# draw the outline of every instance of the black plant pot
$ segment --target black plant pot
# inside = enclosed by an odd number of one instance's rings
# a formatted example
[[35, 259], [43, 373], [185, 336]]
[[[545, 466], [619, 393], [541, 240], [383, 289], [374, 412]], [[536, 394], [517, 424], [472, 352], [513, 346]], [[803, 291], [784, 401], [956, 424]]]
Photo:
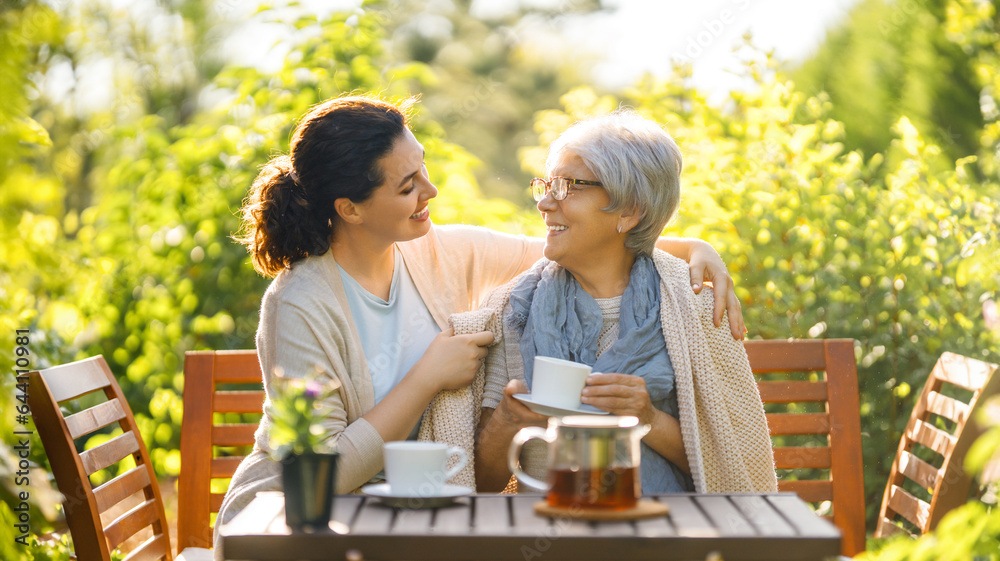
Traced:
[[336, 467], [338, 454], [334, 453], [325, 454], [308, 453], [300, 455], [290, 454], [282, 461], [282, 480], [285, 497], [285, 514], [286, 524], [294, 530], [309, 531], [327, 528], [330, 520], [335, 489]]

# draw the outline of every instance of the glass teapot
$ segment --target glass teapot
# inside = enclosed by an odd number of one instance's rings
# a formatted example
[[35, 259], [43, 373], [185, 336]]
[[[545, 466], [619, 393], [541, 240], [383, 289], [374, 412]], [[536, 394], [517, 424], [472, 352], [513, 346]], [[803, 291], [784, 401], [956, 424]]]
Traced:
[[[634, 508], [640, 495], [640, 471], [641, 439], [652, 428], [632, 416], [608, 416], [583, 415], [558, 418], [550, 416], [547, 428], [525, 427], [515, 435], [508, 452], [508, 465], [520, 482], [531, 488], [546, 492], [549, 506], [566, 508], [577, 507], [619, 510]], [[522, 445], [535, 437], [548, 442], [548, 483], [543, 482], [527, 474], [520, 468], [519, 461]]]

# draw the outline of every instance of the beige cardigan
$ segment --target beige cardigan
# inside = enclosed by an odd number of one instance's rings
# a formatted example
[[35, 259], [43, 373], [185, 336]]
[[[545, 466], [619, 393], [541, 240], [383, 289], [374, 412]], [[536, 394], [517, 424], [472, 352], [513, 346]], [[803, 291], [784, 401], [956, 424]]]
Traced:
[[[332, 252], [302, 260], [278, 275], [266, 291], [262, 302], [256, 344], [264, 378], [265, 395], [270, 395], [276, 367], [289, 376], [301, 376], [314, 370], [340, 388], [329, 401], [334, 412], [324, 424], [329, 438], [336, 439], [340, 456], [337, 478], [337, 493], [348, 493], [357, 489], [383, 468], [382, 437], [362, 416], [375, 405], [371, 377]], [[541, 257], [543, 240], [498, 233], [484, 228], [464, 226], [433, 227], [426, 236], [396, 245], [419, 293], [438, 326], [445, 329], [449, 315], [472, 309], [487, 291], [512, 279]], [[270, 420], [265, 414], [256, 432], [254, 450], [242, 461], [231, 482], [219, 513], [216, 529], [232, 519], [259, 491], [280, 490], [280, 465], [269, 458], [267, 437]], [[422, 425], [421, 434], [433, 433], [434, 416], [432, 412]]]
[[[703, 493], [774, 492], [777, 486], [771, 442], [760, 396], [742, 343], [733, 339], [725, 321], [722, 327], [715, 327], [712, 318], [714, 303], [713, 291], [706, 289], [696, 296], [691, 289], [688, 268], [685, 262], [656, 249], [653, 256], [661, 281], [661, 319], [663, 335], [675, 372], [682, 435], [696, 491]], [[449, 433], [460, 437], [446, 441], [471, 448], [471, 437], [477, 424], [485, 379], [484, 367], [470, 388], [439, 395], [431, 406], [438, 420], [435, 426], [449, 426]], [[516, 280], [491, 292], [479, 310], [452, 316], [456, 332], [473, 332], [486, 329], [503, 334], [503, 338], [514, 337], [500, 319]], [[503, 352], [499, 346], [494, 345], [490, 352]], [[508, 379], [518, 376], [516, 372], [508, 372]], [[476, 410], [470, 416], [469, 407]]]

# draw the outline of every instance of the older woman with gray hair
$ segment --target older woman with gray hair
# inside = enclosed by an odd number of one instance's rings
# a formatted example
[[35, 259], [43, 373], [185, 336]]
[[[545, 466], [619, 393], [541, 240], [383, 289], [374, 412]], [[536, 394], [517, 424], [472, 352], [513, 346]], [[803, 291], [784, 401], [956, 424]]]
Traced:
[[[707, 290], [697, 295], [690, 290], [686, 263], [654, 248], [655, 242], [679, 206], [682, 159], [677, 145], [662, 127], [630, 110], [621, 110], [574, 124], [552, 144], [546, 164], [548, 177], [532, 180], [533, 192], [548, 229], [543, 258], [521, 276], [489, 294], [480, 313], [495, 312], [490, 327], [498, 337], [485, 362], [482, 403], [476, 440], [476, 478], [479, 491], [503, 490], [510, 478], [505, 455], [514, 434], [525, 425], [544, 425], [547, 417], [534, 413], [513, 396], [531, 387], [534, 356], [548, 356], [589, 364], [600, 374], [589, 375], [581, 399], [584, 404], [618, 415], [633, 415], [652, 427], [641, 443], [641, 482], [643, 493], [698, 491], [702, 493], [775, 491], [776, 481], [770, 439], [759, 394], [742, 344], [712, 322], [713, 296]], [[526, 472], [544, 476], [544, 453], [526, 447], [520, 463]]]

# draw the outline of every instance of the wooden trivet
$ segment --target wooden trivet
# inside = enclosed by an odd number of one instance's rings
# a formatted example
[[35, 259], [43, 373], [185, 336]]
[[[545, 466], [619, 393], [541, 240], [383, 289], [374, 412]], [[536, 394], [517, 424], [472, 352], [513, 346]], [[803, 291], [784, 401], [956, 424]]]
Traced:
[[666, 515], [669, 511], [668, 506], [664, 503], [648, 500], [640, 500], [634, 508], [625, 510], [590, 509], [582, 507], [554, 507], [543, 501], [537, 502], [534, 506], [534, 511], [541, 516], [598, 521], [623, 521], [657, 517]]

